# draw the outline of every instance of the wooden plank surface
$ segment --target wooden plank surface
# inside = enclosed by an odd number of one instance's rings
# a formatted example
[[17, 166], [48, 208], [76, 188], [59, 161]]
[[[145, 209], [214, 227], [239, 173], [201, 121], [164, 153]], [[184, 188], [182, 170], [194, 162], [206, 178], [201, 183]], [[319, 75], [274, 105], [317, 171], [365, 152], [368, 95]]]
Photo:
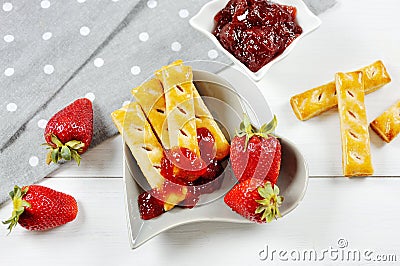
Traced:
[[[270, 259], [262, 261], [258, 254], [266, 245], [271, 249], [298, 250], [302, 252], [306, 249], [314, 249], [319, 253], [330, 247], [338, 249], [338, 240], [342, 238], [348, 242], [348, 249], [370, 250], [376, 254], [395, 254], [400, 262], [400, 249], [397, 213], [398, 209], [400, 178], [370, 178], [356, 179], [334, 178], [314, 178], [310, 180], [306, 196], [297, 209], [277, 222], [265, 225], [216, 223], [197, 223], [175, 228], [156, 237], [135, 250], [129, 249], [127, 225], [125, 218], [125, 204], [123, 198], [123, 183], [121, 178], [46, 178], [42, 184], [71, 194], [78, 200], [79, 213], [75, 221], [50, 231], [40, 233], [30, 232], [18, 227], [8, 236], [5, 227], [0, 232], [0, 265], [11, 265], [18, 258], [29, 261], [29, 265], [187, 265], [258, 265], [272, 264]], [[327, 258], [322, 261], [300, 261], [295, 265], [309, 265], [313, 262], [317, 265], [336, 265], [340, 260], [332, 261]], [[10, 213], [12, 205], [8, 203], [0, 209], [0, 219], [4, 220]], [[292, 265], [287, 261], [281, 261], [275, 257], [273, 265]], [[356, 265], [374, 265], [360, 260]]]

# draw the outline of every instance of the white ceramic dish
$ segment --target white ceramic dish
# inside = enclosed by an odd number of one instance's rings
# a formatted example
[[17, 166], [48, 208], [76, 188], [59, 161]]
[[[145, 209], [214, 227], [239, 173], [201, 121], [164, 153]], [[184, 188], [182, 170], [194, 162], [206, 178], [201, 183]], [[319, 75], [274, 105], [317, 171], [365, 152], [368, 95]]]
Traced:
[[[138, 166], [127, 145], [123, 144], [124, 158], [124, 174], [127, 215], [130, 243], [132, 248], [136, 248], [159, 233], [182, 224], [204, 221], [215, 221], [241, 223], [248, 223], [250, 222], [229, 209], [223, 201], [223, 195], [237, 182], [228, 165], [224, 173], [224, 181], [221, 189], [201, 199], [198, 205], [191, 209], [183, 209], [178, 207], [156, 218], [145, 221], [140, 218], [137, 201], [138, 195], [143, 191], [144, 177]], [[216, 120], [222, 124], [228, 138], [233, 135], [240, 122], [243, 112], [248, 113], [254, 124], [258, 125], [270, 121], [273, 116], [266, 101], [253, 82], [242, 72], [230, 68], [224, 70], [222, 74], [217, 75], [209, 72], [194, 70], [194, 80], [197, 88]], [[307, 166], [301, 154], [288, 140], [281, 138], [282, 148], [282, 162], [281, 171], [278, 183], [282, 194], [286, 198], [280, 209], [283, 217], [296, 207], [304, 196], [308, 180], [308, 171]], [[229, 83], [221, 77], [222, 76], [228, 77]], [[246, 98], [239, 96], [246, 94]], [[235, 84], [234, 88], [229, 84]]]
[[264, 66], [257, 72], [253, 72], [237, 59], [228, 51], [224, 48], [212, 33], [215, 26], [214, 17], [221, 9], [225, 7], [229, 0], [213, 0], [204, 5], [197, 14], [190, 19], [190, 25], [194, 28], [202, 33], [212, 41], [218, 49], [225, 53], [232, 61], [243, 69], [253, 79], [257, 81], [261, 79], [275, 63], [279, 62], [288, 55], [302, 38], [320, 26], [321, 20], [311, 12], [302, 0], [274, 0], [276, 3], [293, 6], [297, 8], [297, 21], [303, 30], [302, 34], [297, 38], [287, 47], [283, 53]]

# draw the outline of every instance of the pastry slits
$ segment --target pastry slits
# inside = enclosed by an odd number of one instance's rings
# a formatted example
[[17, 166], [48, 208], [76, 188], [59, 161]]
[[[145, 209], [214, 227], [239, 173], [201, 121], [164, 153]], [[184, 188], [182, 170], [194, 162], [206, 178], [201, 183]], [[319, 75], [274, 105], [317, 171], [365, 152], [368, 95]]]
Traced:
[[191, 77], [191, 70], [189, 71], [182, 68], [182, 64], [176, 62], [168, 66], [164, 67], [159, 71], [156, 72], [156, 76], [161, 82], [163, 86], [166, 108], [166, 117], [168, 126], [169, 138], [169, 147], [165, 148], [180, 147], [186, 148], [200, 155], [197, 139], [197, 132], [194, 107], [193, 93]]
[[136, 100], [141, 106], [148, 119], [153, 127], [156, 134], [159, 138], [161, 142], [164, 147], [169, 147], [169, 138], [168, 127], [166, 119], [166, 109], [165, 98], [163, 94], [163, 88], [161, 82], [156, 78], [154, 78], [131, 90], [132, 95], [134, 96]]
[[[142, 107], [161, 142], [164, 147], [170, 147], [167, 120], [166, 106], [163, 88], [162, 84], [156, 77], [139, 86], [131, 91], [132, 94]], [[206, 128], [211, 132], [215, 139], [216, 152], [215, 157], [217, 160], [221, 160], [228, 156], [230, 148], [229, 143], [211, 114], [196, 88], [192, 82], [193, 76], [191, 67], [189, 66], [182, 65], [182, 61], [176, 61], [171, 65], [180, 66], [182, 73], [186, 73], [181, 80], [173, 79], [169, 79], [169, 83], [165, 84], [168, 86], [174, 83], [171, 82], [190, 82], [193, 93], [194, 109], [196, 119], [196, 128]], [[161, 69], [160, 71], [155, 72], [158, 77], [162, 77]]]
[[151, 188], [160, 190], [159, 195], [164, 197], [160, 200], [164, 201], [164, 210], [167, 211], [171, 209], [185, 199], [187, 191], [187, 189], [177, 190], [174, 192], [160, 192], [164, 190], [165, 179], [161, 174], [161, 162], [164, 155], [162, 147], [152, 129], [141, 107], [136, 101], [114, 111], [111, 115], [113, 121], [136, 160], [138, 165]]
[[[337, 106], [336, 87], [334, 81], [309, 90], [291, 97], [290, 102], [294, 113], [299, 120], [307, 120]], [[365, 94], [375, 91], [391, 81], [391, 79], [382, 61], [379, 60], [368, 66], [361, 68], [359, 71], [363, 72], [364, 76], [364, 88]]]
[[160, 174], [161, 162], [163, 155], [163, 149], [146, 118], [139, 104], [134, 102], [114, 111], [111, 115], [113, 121], [134, 156], [146, 179], [152, 188], [161, 188], [165, 180], [163, 176]]

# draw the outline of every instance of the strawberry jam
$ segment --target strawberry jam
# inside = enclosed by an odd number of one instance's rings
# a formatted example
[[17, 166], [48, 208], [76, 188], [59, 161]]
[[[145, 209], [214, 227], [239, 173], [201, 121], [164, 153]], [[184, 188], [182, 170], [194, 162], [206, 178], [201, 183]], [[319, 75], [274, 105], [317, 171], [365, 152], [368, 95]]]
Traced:
[[167, 165], [168, 174], [165, 176], [162, 166], [161, 174], [165, 177], [170, 180], [175, 178], [180, 179], [185, 182], [186, 181], [190, 182], [195, 180], [207, 171], [206, 170], [207, 164], [192, 151], [186, 148], [181, 147], [177, 147], [165, 151], [163, 160], [168, 160], [172, 165], [172, 173], [173, 177], [168, 178], [171, 174], [171, 165]]
[[200, 152], [200, 159], [195, 153], [188, 149], [179, 147], [164, 151], [164, 156], [161, 162], [161, 175], [166, 179], [161, 190], [154, 189], [148, 192], [144, 192], [139, 195], [138, 201], [141, 218], [145, 220], [160, 216], [164, 211], [164, 203], [167, 197], [172, 193], [180, 195], [185, 191], [186, 197], [180, 205], [189, 208], [194, 207], [197, 203], [201, 194], [211, 193], [220, 188], [223, 178], [215, 179], [223, 173], [223, 168], [220, 161], [215, 159], [215, 139], [209, 130], [205, 128], [197, 128], [197, 136]]
[[206, 128], [198, 128], [197, 131], [197, 139], [199, 147], [202, 160], [206, 162], [206, 163], [210, 163], [213, 159], [215, 156], [216, 151], [215, 148], [215, 140], [213, 136], [210, 131]]
[[282, 5], [271, 2], [267, 0], [231, 0], [214, 18], [216, 25], [213, 33], [220, 42], [222, 46], [226, 49], [253, 72], [257, 71], [279, 55], [302, 33], [302, 28], [296, 23], [296, 15], [297, 11], [295, 7]]
[[156, 197], [152, 196], [152, 192], [144, 192], [139, 195], [138, 200], [139, 209], [140, 215], [143, 220], [148, 220], [158, 216], [164, 213], [164, 206], [163, 202]]
[[207, 180], [211, 180], [214, 179], [218, 163], [215, 159], [215, 140], [210, 131], [206, 128], [197, 128], [197, 139], [200, 151], [200, 158], [192, 151], [186, 148], [178, 147], [165, 151], [161, 163], [161, 175], [171, 182], [178, 184], [191, 186], [194, 185], [196, 180], [203, 177]]

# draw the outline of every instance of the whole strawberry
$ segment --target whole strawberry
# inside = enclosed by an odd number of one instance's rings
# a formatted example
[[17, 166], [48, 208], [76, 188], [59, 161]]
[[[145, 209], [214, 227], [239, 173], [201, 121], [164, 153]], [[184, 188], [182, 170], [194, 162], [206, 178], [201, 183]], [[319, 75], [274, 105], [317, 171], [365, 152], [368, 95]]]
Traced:
[[231, 143], [230, 156], [231, 165], [234, 173], [239, 182], [242, 182], [248, 179], [266, 180], [271, 182], [274, 185], [277, 181], [280, 172], [281, 156], [281, 145], [278, 139], [271, 134], [274, 130], [277, 124], [277, 121], [275, 115], [270, 123], [264, 125], [258, 130], [251, 124], [247, 115], [244, 115], [243, 121], [240, 125], [240, 130], [233, 139]]
[[82, 98], [75, 101], [54, 115], [48, 122], [45, 129], [44, 135], [49, 151], [47, 155], [46, 162], [48, 165], [52, 162], [57, 163], [60, 159], [69, 160], [74, 159], [79, 165], [81, 159], [80, 154], [82, 154], [89, 148], [93, 134], [93, 110], [91, 101], [86, 98]]
[[22, 187], [15, 186], [13, 191], [10, 192], [10, 196], [13, 202], [14, 209], [11, 218], [3, 222], [3, 224], [9, 224], [8, 228], [10, 231], [18, 224], [27, 229], [37, 231], [47, 230], [67, 223], [75, 219], [78, 211], [77, 201], [71, 196], [40, 185], [31, 185]]
[[279, 209], [283, 201], [283, 197], [279, 196], [279, 189], [277, 185], [272, 186], [272, 184], [268, 181], [263, 181], [252, 179], [248, 179], [244, 181], [236, 184], [224, 197], [224, 202], [234, 211], [246, 218], [254, 222], [261, 223], [269, 222], [281, 216]]

